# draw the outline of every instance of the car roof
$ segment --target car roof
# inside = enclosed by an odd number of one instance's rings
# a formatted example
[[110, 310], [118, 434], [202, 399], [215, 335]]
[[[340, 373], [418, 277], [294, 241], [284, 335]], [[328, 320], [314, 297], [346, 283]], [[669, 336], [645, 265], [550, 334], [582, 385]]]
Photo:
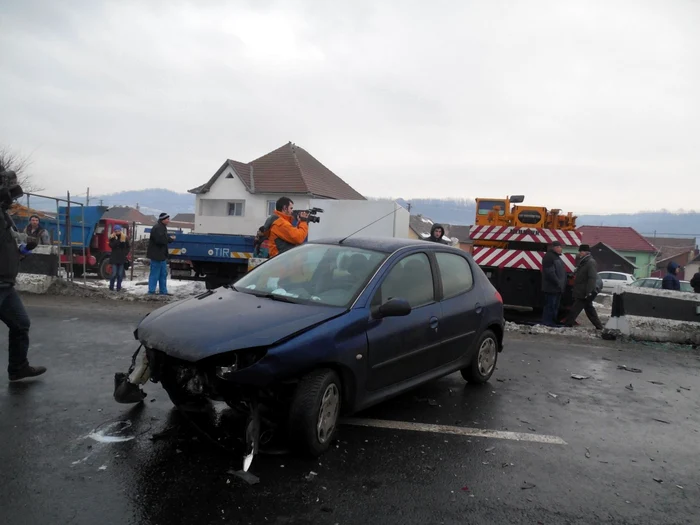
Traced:
[[[344, 239], [342, 237], [324, 238], [308, 242], [311, 244], [317, 244], [340, 245], [353, 248], [371, 250], [386, 253], [392, 253], [400, 249], [410, 247], [434, 248], [441, 247], [446, 248], [450, 246], [421, 240], [387, 237], [353, 237], [355, 236]], [[341, 245], [339, 241], [343, 241]]]

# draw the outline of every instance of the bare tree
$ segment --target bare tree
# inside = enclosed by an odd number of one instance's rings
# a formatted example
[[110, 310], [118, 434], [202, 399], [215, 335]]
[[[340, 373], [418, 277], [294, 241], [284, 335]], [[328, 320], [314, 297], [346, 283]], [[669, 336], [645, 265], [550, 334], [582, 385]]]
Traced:
[[29, 171], [29, 166], [32, 164], [28, 157], [22, 156], [14, 152], [9, 148], [4, 146], [0, 146], [0, 171], [5, 170], [13, 170], [17, 175], [19, 183], [25, 192], [34, 193], [44, 190], [35, 181], [32, 175]]

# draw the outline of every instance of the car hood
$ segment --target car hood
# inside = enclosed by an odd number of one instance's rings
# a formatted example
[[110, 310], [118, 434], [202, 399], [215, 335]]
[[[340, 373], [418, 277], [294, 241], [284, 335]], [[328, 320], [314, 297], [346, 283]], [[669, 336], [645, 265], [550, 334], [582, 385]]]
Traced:
[[226, 288], [221, 288], [215, 291], [168, 305], [153, 312], [143, 319], [137, 329], [137, 338], [147, 347], [160, 350], [173, 357], [193, 362], [215, 355], [240, 349], [268, 346], [345, 313], [345, 308], [289, 303], [256, 296]]

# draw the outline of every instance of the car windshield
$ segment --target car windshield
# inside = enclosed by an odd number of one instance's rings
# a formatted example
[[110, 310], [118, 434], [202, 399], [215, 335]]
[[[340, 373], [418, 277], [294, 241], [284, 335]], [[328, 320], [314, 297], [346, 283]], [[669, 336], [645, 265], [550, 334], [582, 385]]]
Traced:
[[241, 292], [293, 302], [341, 307], [346, 307], [356, 298], [379, 266], [388, 256], [384, 253], [336, 245], [309, 244], [299, 246], [272, 259], [257, 267], [235, 283], [234, 289]]

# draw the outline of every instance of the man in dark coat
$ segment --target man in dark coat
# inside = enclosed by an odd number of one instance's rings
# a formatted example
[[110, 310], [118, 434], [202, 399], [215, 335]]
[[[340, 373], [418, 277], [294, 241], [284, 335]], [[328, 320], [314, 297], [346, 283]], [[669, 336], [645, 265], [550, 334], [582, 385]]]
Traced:
[[168, 245], [175, 240], [175, 236], [167, 234], [167, 226], [170, 221], [170, 216], [166, 213], [161, 213], [159, 217], [158, 222], [151, 230], [147, 254], [147, 258], [150, 259], [150, 268], [148, 292], [151, 295], [155, 294], [158, 285], [160, 295], [168, 295], [167, 286], [167, 271]]
[[677, 275], [680, 270], [680, 265], [674, 261], [670, 261], [667, 266], [667, 274], [663, 277], [662, 282], [662, 289], [680, 291], [680, 281]]
[[550, 250], [544, 255], [542, 263], [542, 289], [545, 299], [541, 324], [548, 326], [556, 326], [556, 321], [562, 295], [565, 289], [567, 276], [565, 267], [561, 258], [562, 250], [561, 244], [557, 241], [554, 241]]
[[588, 318], [598, 331], [604, 329], [593, 304], [593, 302], [598, 293], [598, 278], [597, 265], [590, 252], [590, 247], [584, 244], [579, 247], [579, 259], [576, 270], [573, 291], [573, 296], [575, 301], [566, 320], [566, 326], [572, 327], [582, 310], [584, 310]]
[[440, 224], [434, 223], [431, 229], [431, 233], [427, 240], [433, 242], [441, 243], [448, 245], [449, 243], [443, 238], [445, 232], [444, 227]]
[[41, 226], [39, 216], [35, 214], [30, 217], [30, 221], [25, 230], [27, 237], [27, 242], [34, 241], [38, 245], [50, 245], [50, 240], [48, 231]]
[[130, 249], [130, 244], [126, 235], [121, 226], [118, 224], [113, 227], [113, 232], [109, 239], [109, 245], [111, 249], [110, 259], [110, 263], [112, 267], [109, 289], [113, 292], [116, 279], [117, 291], [121, 291], [125, 266]]
[[696, 293], [700, 294], [700, 271], [696, 273], [695, 274], [691, 280], [690, 283], [695, 293]]

